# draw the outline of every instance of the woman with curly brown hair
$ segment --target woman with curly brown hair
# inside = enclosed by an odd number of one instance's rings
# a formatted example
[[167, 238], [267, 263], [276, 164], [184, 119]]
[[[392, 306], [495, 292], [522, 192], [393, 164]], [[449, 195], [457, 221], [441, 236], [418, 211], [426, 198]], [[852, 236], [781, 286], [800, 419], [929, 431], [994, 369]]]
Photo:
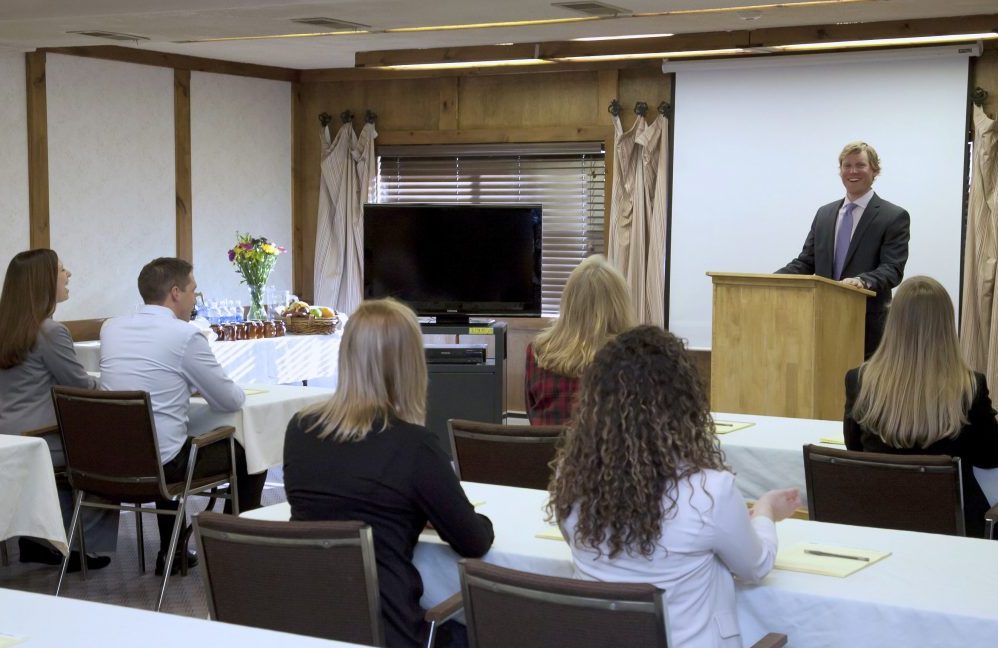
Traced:
[[656, 327], [642, 326], [621, 334], [599, 351], [583, 378], [575, 415], [557, 455], [548, 513], [557, 520], [571, 548], [577, 577], [588, 580], [652, 583], [666, 592], [672, 646], [685, 647], [742, 646], [735, 605], [734, 576], [754, 582], [766, 576], [774, 564], [777, 542], [774, 523], [789, 516], [800, 503], [796, 488], [766, 493], [749, 512], [724, 462], [703, 390], [689, 355], [675, 336]]

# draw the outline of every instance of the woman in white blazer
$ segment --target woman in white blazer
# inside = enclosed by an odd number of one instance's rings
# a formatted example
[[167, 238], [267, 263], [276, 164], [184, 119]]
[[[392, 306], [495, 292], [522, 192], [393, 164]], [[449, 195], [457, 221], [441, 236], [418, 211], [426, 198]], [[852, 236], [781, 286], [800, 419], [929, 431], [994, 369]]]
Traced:
[[734, 577], [756, 582], [766, 576], [773, 566], [778, 543], [774, 523], [790, 515], [800, 504], [796, 488], [766, 493], [749, 512], [723, 459], [704, 393], [692, 361], [679, 339], [658, 327], [642, 326], [627, 331], [605, 346], [584, 375], [574, 418], [559, 449], [548, 514], [557, 521], [571, 548], [577, 577], [589, 580], [651, 583], [665, 591], [669, 623], [670, 645], [685, 648], [742, 646], [735, 605]]

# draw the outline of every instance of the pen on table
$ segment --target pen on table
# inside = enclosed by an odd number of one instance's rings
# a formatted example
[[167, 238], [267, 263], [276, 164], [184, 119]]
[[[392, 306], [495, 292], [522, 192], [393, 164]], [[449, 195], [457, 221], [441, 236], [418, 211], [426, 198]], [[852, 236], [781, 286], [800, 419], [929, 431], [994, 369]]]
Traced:
[[735, 424], [731, 423], [715, 422], [715, 426], [718, 427], [731, 427]]
[[824, 557], [830, 557], [848, 559], [869, 562], [871, 558], [864, 556], [859, 556], [842, 554], [811, 549], [804, 549], [804, 553], [806, 554]]

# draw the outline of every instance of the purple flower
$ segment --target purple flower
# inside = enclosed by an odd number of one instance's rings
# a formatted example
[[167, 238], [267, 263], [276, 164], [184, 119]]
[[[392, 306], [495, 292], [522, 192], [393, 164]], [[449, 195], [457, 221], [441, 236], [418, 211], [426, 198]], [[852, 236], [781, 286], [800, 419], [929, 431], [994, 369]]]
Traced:
[[252, 250], [254, 246], [253, 243], [248, 242], [240, 243], [240, 247], [245, 250]]
[[228, 261], [233, 262], [235, 258], [235, 250], [231, 248], [228, 252]]

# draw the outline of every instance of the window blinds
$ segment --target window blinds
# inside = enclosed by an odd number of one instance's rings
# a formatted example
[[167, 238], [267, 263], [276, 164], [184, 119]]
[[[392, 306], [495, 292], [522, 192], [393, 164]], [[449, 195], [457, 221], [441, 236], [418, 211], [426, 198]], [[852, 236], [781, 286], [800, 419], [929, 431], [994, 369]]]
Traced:
[[543, 208], [542, 307], [545, 314], [556, 314], [567, 276], [587, 255], [604, 252], [604, 232], [605, 155], [601, 143], [581, 143], [401, 146], [378, 147], [377, 202], [487, 203], [520, 203], [541, 204]]

